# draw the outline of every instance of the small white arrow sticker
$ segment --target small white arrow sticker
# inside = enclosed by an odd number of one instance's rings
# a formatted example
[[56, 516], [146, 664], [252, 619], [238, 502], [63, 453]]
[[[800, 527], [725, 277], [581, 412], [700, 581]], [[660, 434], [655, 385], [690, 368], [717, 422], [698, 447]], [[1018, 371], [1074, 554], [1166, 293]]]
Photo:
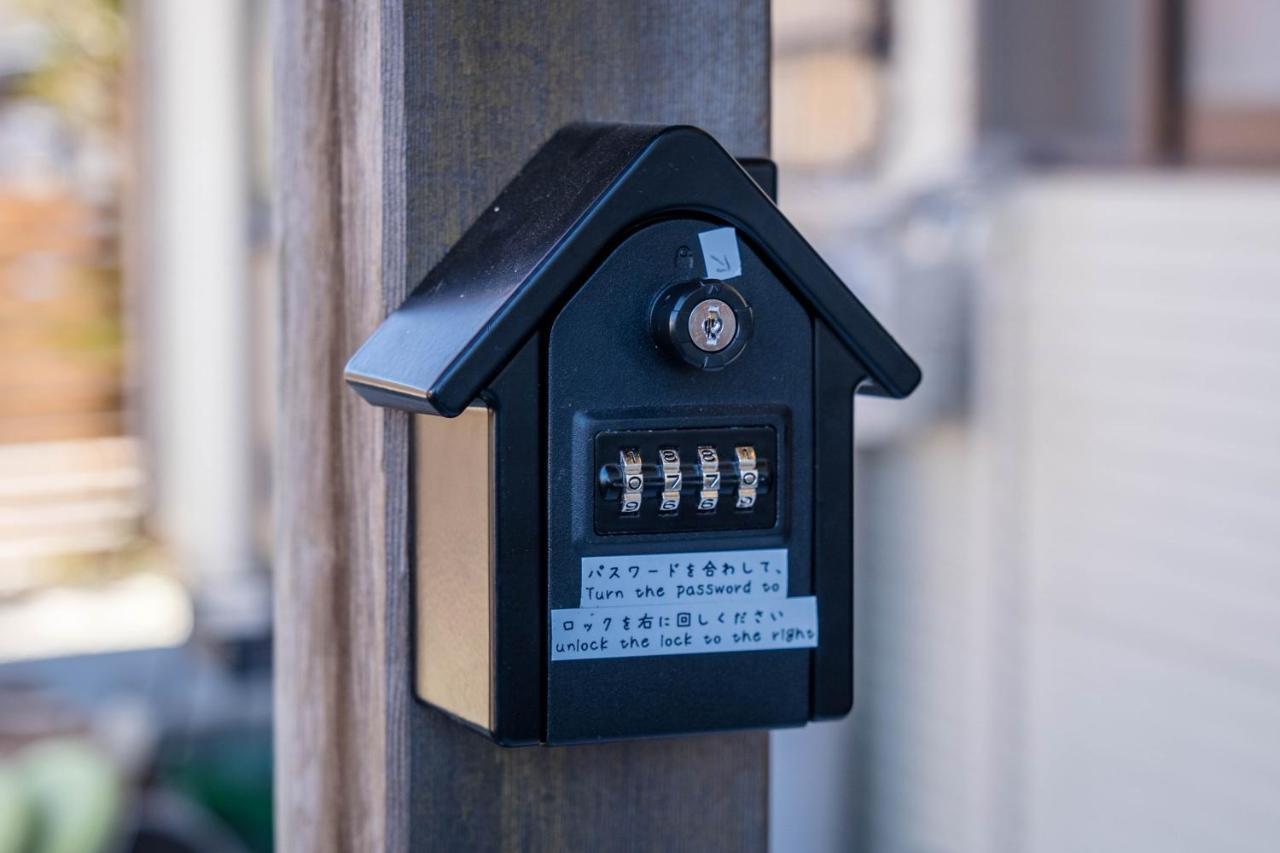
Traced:
[[740, 253], [735, 228], [725, 227], [698, 234], [700, 241], [707, 277], [712, 279], [727, 280], [741, 276], [742, 272]]

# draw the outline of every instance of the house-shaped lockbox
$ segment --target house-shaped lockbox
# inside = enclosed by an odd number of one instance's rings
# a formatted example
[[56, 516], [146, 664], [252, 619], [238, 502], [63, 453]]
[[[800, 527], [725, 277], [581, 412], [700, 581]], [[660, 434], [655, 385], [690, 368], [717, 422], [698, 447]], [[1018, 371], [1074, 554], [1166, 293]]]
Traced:
[[557, 744], [726, 729], [790, 726], [847, 713], [852, 704], [853, 394], [859, 391], [904, 398], [921, 380], [917, 367], [773, 204], [774, 169], [767, 161], [738, 162], [705, 132], [688, 126], [571, 125], [545, 144], [404, 303], [382, 323], [346, 366], [346, 380], [371, 403], [414, 413], [415, 666], [418, 696], [505, 744]]

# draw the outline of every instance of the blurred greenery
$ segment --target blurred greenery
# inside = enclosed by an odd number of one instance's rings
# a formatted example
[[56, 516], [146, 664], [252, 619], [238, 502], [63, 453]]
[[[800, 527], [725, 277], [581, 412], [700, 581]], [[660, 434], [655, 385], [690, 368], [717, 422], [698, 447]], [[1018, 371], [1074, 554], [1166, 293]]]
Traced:
[[32, 804], [16, 768], [0, 763], [0, 853], [23, 853], [26, 847], [26, 841], [33, 829], [34, 817]]
[[[120, 781], [108, 759], [87, 742], [57, 739], [35, 743], [18, 753], [9, 767], [0, 767], [0, 851], [8, 852], [4, 846], [7, 840], [23, 839], [13, 849], [32, 853], [79, 853], [103, 849], [118, 827], [123, 797]], [[6, 787], [10, 808], [4, 806]], [[14, 822], [6, 827], [6, 819]]]
[[99, 128], [117, 123], [119, 102], [118, 91], [121, 61], [125, 45], [125, 28], [120, 0], [18, 0], [18, 8], [45, 27], [51, 39], [48, 61], [31, 73], [19, 86], [19, 91], [54, 104], [72, 122]]

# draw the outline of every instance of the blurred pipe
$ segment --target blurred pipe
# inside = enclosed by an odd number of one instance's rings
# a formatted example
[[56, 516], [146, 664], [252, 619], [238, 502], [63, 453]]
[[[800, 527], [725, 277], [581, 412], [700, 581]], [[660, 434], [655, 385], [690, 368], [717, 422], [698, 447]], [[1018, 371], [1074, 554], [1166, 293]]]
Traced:
[[893, 9], [893, 41], [886, 136], [881, 147], [883, 152], [878, 178], [895, 188], [915, 190], [954, 180], [968, 164], [972, 154], [976, 125], [977, 74], [976, 70], [977, 0], [951, 0], [943, 4], [932, 0], [896, 0]]
[[145, 56], [143, 75], [135, 89], [148, 158], [139, 165], [136, 191], [146, 212], [147, 232], [135, 236], [143, 283], [137, 292], [142, 314], [142, 364], [145, 430], [151, 443], [155, 526], [198, 591], [223, 594], [252, 572], [251, 380], [252, 324], [249, 269], [250, 209], [248, 142], [250, 112], [246, 7], [241, 0], [208, 0], [198, 3], [138, 0], [131, 8], [135, 48]]
[[[875, 513], [875, 506], [916, 498], [910, 474], [894, 467], [894, 446], [940, 430], [949, 439], [955, 428], [938, 422], [956, 415], [962, 398], [966, 371], [968, 275], [976, 221], [974, 191], [967, 186], [976, 132], [976, 66], [977, 0], [895, 0], [892, 9], [892, 37], [884, 136], [874, 173], [858, 184], [829, 177], [804, 189], [782, 176], [782, 207], [923, 366], [926, 380], [909, 405], [893, 412], [867, 397], [857, 401], [858, 466], [855, 587], [855, 709], [847, 719], [770, 733], [770, 848], [778, 852], [945, 848], [890, 843], [912, 804], [909, 781], [884, 773], [883, 766], [931, 772], [957, 756], [921, 757], [915, 766], [895, 753], [904, 734], [913, 738], [920, 728], [913, 709], [893, 705], [901, 697], [932, 701], [960, 679], [949, 678], [941, 689], [930, 682], [938, 672], [901, 667], [900, 637], [877, 608], [888, 603], [907, 613], [900, 596], [920, 589], [899, 579], [920, 576], [917, 566], [896, 556], [935, 558], [935, 552], [902, 547], [903, 528], [895, 519]], [[953, 850], [982, 850], [974, 818], [964, 818], [965, 808], [981, 809], [986, 792], [978, 780], [969, 792], [957, 772], [943, 773], [948, 792], [965, 792], [935, 809], [938, 821], [950, 821], [961, 840]], [[958, 535], [941, 541], [945, 545], [960, 541]]]

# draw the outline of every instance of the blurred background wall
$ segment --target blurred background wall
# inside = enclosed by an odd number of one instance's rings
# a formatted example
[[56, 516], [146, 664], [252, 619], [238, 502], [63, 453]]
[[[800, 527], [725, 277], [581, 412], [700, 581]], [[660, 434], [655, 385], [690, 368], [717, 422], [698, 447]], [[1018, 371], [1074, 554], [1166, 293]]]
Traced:
[[[1273, 45], [1280, 32], [1280, 6], [1267, 0], [1216, 2], [898, 2], [775, 4], [775, 154], [783, 167], [782, 204], [921, 361], [927, 380], [908, 411], [859, 400], [857, 701], [850, 720], [773, 736], [774, 849], [858, 849], [883, 851], [1269, 850], [1280, 836], [1280, 357], [1280, 84]], [[852, 87], [875, 129], [854, 137], [835, 106]], [[832, 7], [862, 6], [862, 28], [833, 40]], [[841, 56], [857, 87], [813, 70], [817, 55]], [[817, 153], [812, 139], [843, 142]]]
[[[1272, 0], [778, 0], [774, 5], [773, 134], [783, 209], [923, 365], [926, 383], [907, 404], [858, 400], [857, 705], [850, 719], [772, 736], [771, 845], [778, 851], [1268, 851], [1280, 840], [1280, 69], [1280, 5]], [[0, 851], [36, 826], [68, 826], [71, 851], [146, 838], [186, 839], [195, 850], [270, 848], [270, 485], [275, 359], [267, 4], [243, 0], [0, 0], [0, 385]]]

